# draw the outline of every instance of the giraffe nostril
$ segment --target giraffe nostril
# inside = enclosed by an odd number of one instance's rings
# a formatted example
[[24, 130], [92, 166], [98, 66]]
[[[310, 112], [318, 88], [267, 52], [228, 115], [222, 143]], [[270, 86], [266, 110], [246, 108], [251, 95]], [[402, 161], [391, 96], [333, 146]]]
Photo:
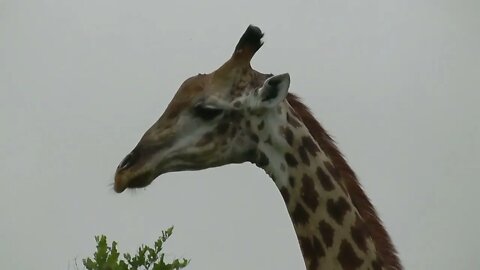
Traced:
[[127, 168], [131, 166], [134, 162], [135, 160], [135, 156], [137, 156], [132, 153], [134, 152], [131, 152], [122, 160], [118, 166], [117, 170], [122, 170]]

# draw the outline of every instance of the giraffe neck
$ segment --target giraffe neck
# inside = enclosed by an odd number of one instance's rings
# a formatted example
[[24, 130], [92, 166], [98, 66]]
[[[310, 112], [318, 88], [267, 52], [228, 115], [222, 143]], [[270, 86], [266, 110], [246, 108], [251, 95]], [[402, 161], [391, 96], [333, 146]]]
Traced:
[[295, 115], [291, 110], [283, 109], [278, 112], [285, 121], [279, 121], [279, 124], [271, 123], [258, 124], [259, 143], [256, 164], [267, 172], [272, 178], [282, 195], [295, 229], [307, 270], [330, 269], [382, 269], [380, 260], [377, 256], [375, 246], [363, 220], [358, 213], [344, 187], [336, 180], [335, 165], [323, 150], [317, 144], [301, 121]]

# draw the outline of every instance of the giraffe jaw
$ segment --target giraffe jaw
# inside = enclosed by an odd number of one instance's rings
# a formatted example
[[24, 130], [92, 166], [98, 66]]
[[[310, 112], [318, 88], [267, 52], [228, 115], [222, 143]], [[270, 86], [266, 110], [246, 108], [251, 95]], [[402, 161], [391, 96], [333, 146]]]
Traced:
[[[140, 164], [138, 164], [132, 168], [122, 169], [117, 169], [115, 176], [113, 188], [115, 192], [120, 193], [127, 189], [145, 188], [149, 185], [157, 178], [161, 175], [171, 172], [191, 171], [195, 171], [222, 166], [227, 163], [223, 162], [211, 163], [207, 165], [200, 163], [182, 161], [178, 163], [178, 159], [172, 158], [171, 159], [167, 159], [155, 165], [151, 163], [147, 165], [143, 164], [143, 169]], [[246, 162], [249, 155], [244, 156], [246, 157], [236, 160], [232, 160], [228, 162], [233, 164]]]

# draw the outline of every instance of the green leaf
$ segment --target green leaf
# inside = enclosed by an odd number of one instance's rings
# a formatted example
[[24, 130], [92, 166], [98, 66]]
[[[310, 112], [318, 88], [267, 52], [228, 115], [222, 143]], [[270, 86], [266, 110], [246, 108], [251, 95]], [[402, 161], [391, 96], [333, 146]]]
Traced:
[[86, 258], [82, 260], [84, 267], [88, 270], [178, 270], [186, 267], [189, 263], [189, 261], [185, 259], [174, 259], [171, 263], [167, 263], [164, 261], [165, 255], [162, 251], [164, 243], [173, 234], [173, 227], [171, 227], [166, 230], [162, 231], [161, 235], [154, 243], [153, 247], [142, 245], [137, 249], [137, 253], [132, 256], [128, 253], [119, 253], [117, 242], [113, 241], [110, 246], [107, 240], [107, 237], [103, 235], [99, 236], [95, 236], [96, 246], [96, 250], [93, 255], [93, 258]]

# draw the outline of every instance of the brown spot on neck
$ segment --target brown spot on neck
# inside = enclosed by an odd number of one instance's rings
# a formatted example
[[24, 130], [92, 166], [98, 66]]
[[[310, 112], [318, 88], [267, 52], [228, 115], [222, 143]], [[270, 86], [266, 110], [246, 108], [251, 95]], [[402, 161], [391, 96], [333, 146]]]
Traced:
[[314, 185], [313, 179], [305, 173], [302, 178], [302, 182], [301, 195], [302, 199], [307, 206], [314, 212], [317, 208], [319, 203], [318, 199], [319, 195], [318, 195]]
[[365, 252], [367, 251], [367, 237], [369, 237], [368, 230], [366, 226], [366, 225], [361, 218], [357, 215], [356, 218], [355, 224], [351, 228], [351, 235], [358, 248], [362, 251]]
[[307, 270], [317, 270], [319, 265], [319, 258], [325, 256], [325, 252], [324, 248], [319, 240], [319, 239], [314, 236], [313, 239], [311, 239], [307, 237], [300, 236], [298, 238], [302, 252], [303, 256], [305, 257], [307, 266]]
[[257, 153], [256, 162], [255, 162], [258, 167], [263, 168], [264, 168], [269, 165], [269, 158], [261, 151]]
[[332, 191], [335, 187], [333, 183], [330, 178], [330, 176], [325, 173], [322, 168], [318, 167], [316, 171], [317, 178], [318, 178], [322, 186], [325, 191]]
[[297, 204], [294, 210], [291, 215], [292, 221], [296, 224], [304, 225], [308, 223], [309, 219], [309, 215], [302, 205], [298, 203]]
[[290, 128], [286, 127], [283, 130], [284, 135], [287, 142], [290, 146], [293, 146], [293, 141], [294, 137], [293, 133]]
[[327, 202], [327, 210], [330, 216], [340, 225], [344, 224], [343, 223], [344, 216], [346, 215], [349, 210], [351, 210], [350, 205], [344, 197], [341, 197], [336, 201], [330, 198]]
[[293, 116], [289, 113], [287, 113], [287, 121], [292, 127], [297, 128], [301, 126], [301, 125], [298, 120], [297, 120], [295, 116]]
[[312, 156], [316, 156], [316, 153], [320, 151], [320, 150], [316, 144], [314, 142], [310, 136], [304, 136], [302, 139], [302, 145]]
[[323, 240], [327, 248], [331, 247], [333, 243], [334, 235], [334, 230], [332, 226], [328, 223], [325, 221], [323, 220], [319, 222], [319, 226], [318, 227]]
[[288, 189], [286, 187], [282, 187], [280, 190], [282, 196], [285, 202], [285, 204], [288, 204], [290, 199], [290, 195]]
[[289, 180], [290, 187], [293, 187], [291, 188], [295, 187], [295, 178], [293, 176], [289, 176], [288, 180]]
[[363, 261], [363, 260], [359, 258], [357, 254], [355, 252], [352, 246], [348, 241], [344, 239], [341, 244], [340, 246], [340, 250], [337, 257], [338, 260], [342, 266], [344, 270], [355, 270], [362, 265]]
[[298, 164], [298, 162], [296, 158], [290, 153], [286, 153], [285, 156], [285, 160], [288, 166], [291, 167], [296, 167]]
[[310, 164], [310, 159], [305, 148], [306, 147], [300, 146], [298, 149], [299, 155], [303, 164], [306, 164], [304, 165], [309, 166]]

